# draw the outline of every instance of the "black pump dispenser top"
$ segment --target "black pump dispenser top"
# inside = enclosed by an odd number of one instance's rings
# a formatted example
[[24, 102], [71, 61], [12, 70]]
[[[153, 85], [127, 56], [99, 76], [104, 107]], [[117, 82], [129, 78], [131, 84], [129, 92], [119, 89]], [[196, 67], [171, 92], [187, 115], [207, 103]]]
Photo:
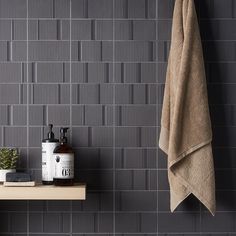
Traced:
[[66, 135], [67, 131], [69, 128], [65, 127], [67, 128], [63, 127], [61, 127], [60, 130], [60, 142], [63, 143], [67, 143], [67, 139]]
[[59, 140], [57, 139], [55, 139], [54, 133], [52, 131], [53, 125], [51, 124], [48, 125], [49, 128], [49, 132], [47, 134], [47, 138], [42, 140], [42, 142], [59, 142]]
[[48, 139], [54, 139], [54, 133], [52, 131], [53, 125], [51, 124], [47, 125], [49, 126], [49, 131], [47, 137], [48, 135]]

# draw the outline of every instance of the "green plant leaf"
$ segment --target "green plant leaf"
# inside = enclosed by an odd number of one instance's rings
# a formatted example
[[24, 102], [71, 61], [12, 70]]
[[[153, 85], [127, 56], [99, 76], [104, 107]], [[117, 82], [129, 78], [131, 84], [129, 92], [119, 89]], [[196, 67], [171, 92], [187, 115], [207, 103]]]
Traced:
[[18, 150], [14, 148], [15, 149], [5, 148], [1, 148], [0, 151], [0, 169], [15, 169], [16, 167], [17, 161], [19, 157]]

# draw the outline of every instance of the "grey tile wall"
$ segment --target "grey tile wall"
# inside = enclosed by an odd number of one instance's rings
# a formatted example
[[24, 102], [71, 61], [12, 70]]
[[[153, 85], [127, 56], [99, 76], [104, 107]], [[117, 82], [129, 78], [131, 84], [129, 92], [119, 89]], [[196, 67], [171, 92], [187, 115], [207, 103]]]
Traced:
[[192, 196], [172, 214], [169, 209], [169, 192], [165, 156], [157, 147], [160, 116], [171, 31], [172, 15], [174, 0], [0, 0], [0, 145], [18, 147], [21, 154], [19, 169], [28, 170], [40, 181], [41, 175], [41, 140], [47, 132], [46, 125], [54, 122], [56, 136], [61, 125], [70, 127], [69, 140], [76, 153], [76, 177], [79, 181], [88, 183], [87, 201], [0, 201], [0, 235], [9, 236], [53, 236], [111, 235], [124, 236], [155, 236], [190, 236], [221, 236], [236, 235], [235, 219], [236, 207], [235, 136], [235, 73], [235, 28], [236, 4], [235, 0], [214, 0], [196, 1], [204, 48], [210, 105], [214, 134], [214, 153], [216, 169], [217, 203], [217, 213], [215, 217], [211, 217], [204, 207]]

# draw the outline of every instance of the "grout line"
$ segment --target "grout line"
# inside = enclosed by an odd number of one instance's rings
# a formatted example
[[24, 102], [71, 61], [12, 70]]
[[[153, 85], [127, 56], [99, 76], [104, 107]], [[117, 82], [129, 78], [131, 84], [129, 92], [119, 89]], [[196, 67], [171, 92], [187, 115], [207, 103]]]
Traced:
[[[157, 236], [159, 235], [159, 219], [158, 214], [159, 216], [159, 210], [158, 206], [159, 202], [158, 187], [159, 189], [158, 178], [158, 172], [159, 162], [158, 158], [159, 158], [158, 146], [158, 142], [159, 132], [158, 133], [159, 127], [159, 107], [160, 106], [156, 105], [156, 140], [157, 138], [156, 146], [157, 144], [156, 151], [156, 173], [157, 171], [156, 178], [156, 190], [157, 188], [156, 197], [156, 218], [157, 216], [156, 224]], [[156, 45], [155, 49], [156, 49], [155, 55], [156, 69], [155, 73], [156, 75], [156, 82], [158, 85], [158, 71], [159, 67], [158, 56], [159, 51], [158, 50], [158, 42], [159, 36], [157, 28], [158, 20], [158, 6], [159, 1], [157, 0], [156, 1], [156, 10], [155, 8], [156, 14], [156, 18], [155, 22], [156, 22], [155, 26], [156, 32]], [[159, 94], [158, 93], [159, 88], [157, 85], [156, 88], [157, 99], [159, 98]], [[159, 104], [159, 102], [156, 103]]]
[[[130, 36], [126, 39], [116, 39], [117, 42], [125, 43], [127, 42], [131, 42], [148, 43], [155, 42], [155, 40], [151, 39], [152, 38], [144, 40], [142, 39], [133, 39], [133, 37], [131, 33], [130, 32]], [[232, 38], [220, 39], [207, 39], [203, 38], [202, 40], [203, 44], [204, 42], [213, 43], [217, 42], [218, 43], [228, 43], [235, 42], [236, 40], [236, 39]], [[40, 39], [39, 37], [40, 33], [41, 32], [37, 33], [37, 39], [29, 39], [30, 42], [69, 42], [69, 40], [67, 39], [59, 39], [61, 40], [55, 39]], [[84, 42], [112, 42], [112, 40], [110, 39], [103, 39], [105, 40], [97, 39], [83, 39], [79, 38], [77, 39], [73, 39], [70, 41], [75, 42], [79, 42], [77, 41]], [[168, 43], [172, 42], [170, 38], [165, 38], [163, 39], [159, 39], [159, 42], [165, 43], [164, 42]], [[26, 40], [24, 39], [18, 39], [14, 40], [11, 41], [15, 42], [26, 42]], [[9, 42], [9, 39], [0, 39], [0, 42]], [[61, 37], [60, 33], [59, 32], [59, 37]], [[132, 25], [129, 26], [132, 28]], [[38, 29], [39, 32], [39, 27], [37, 27]]]
[[[126, 159], [126, 154], [125, 157], [123, 153], [125, 153], [126, 149], [122, 148], [119, 149], [121, 150], [117, 149], [121, 152], [121, 163], [122, 163], [120, 168], [116, 168], [116, 171], [125, 172], [131, 171], [132, 170], [138, 172], [143, 171], [141, 172], [149, 171], [153, 171], [155, 170], [167, 172], [167, 168], [150, 168], [142, 167], [144, 168], [129, 167], [125, 167]], [[112, 172], [113, 168], [112, 167], [108, 168], [86, 168], [80, 167], [80, 170], [84, 172], [87, 171], [87, 172], [92, 171], [101, 171]], [[235, 167], [234, 169], [230, 168], [226, 169], [217, 169], [216, 167], [216, 171], [227, 171], [231, 170], [235, 171]], [[234, 189], [218, 189], [215, 191], [236, 191], [235, 187]], [[96, 151], [100, 151], [98, 147], [89, 146], [85, 148], [88, 149], [92, 147], [92, 148], [98, 150]], [[74, 149], [78, 150], [79, 149], [84, 149], [84, 147], [75, 147]], [[40, 149], [40, 147], [30, 147], [30, 149]], [[104, 147], [99, 148], [102, 149], [110, 149], [112, 148]], [[30, 168], [33, 170], [41, 170], [38, 168]], [[92, 133], [92, 127], [89, 127], [90, 131], [88, 131]], [[42, 125], [41, 129], [45, 128]], [[6, 146], [6, 147], [13, 148], [13, 147]], [[21, 148], [26, 148], [24, 147], [18, 147]], [[89, 141], [90, 143], [93, 141]], [[5, 126], [4, 128], [6, 128]]]
[[116, 164], [116, 140], [115, 138], [116, 130], [115, 126], [116, 122], [116, 109], [115, 102], [116, 104], [115, 95], [115, 22], [114, 18], [115, 14], [115, 0], [112, 0], [113, 5], [112, 16], [112, 60], [112, 93], [113, 91], [112, 98], [112, 104], [113, 108], [112, 112], [113, 114], [112, 123], [113, 129], [112, 127], [113, 133], [113, 138], [112, 136], [113, 143], [112, 141], [113, 151], [113, 195], [113, 235], [115, 236], [116, 232], [116, 192], [116, 178], [115, 180], [116, 167], [115, 162]]
[[[27, 14], [26, 27], [27, 27], [26, 32], [26, 73], [26, 87], [27, 93], [26, 91], [27, 96], [26, 101], [27, 99], [27, 169], [29, 169], [29, 85], [29, 67], [28, 63], [29, 59], [29, 22], [28, 17], [29, 9], [29, 0], [26, 0], [26, 5], [27, 3], [26, 10]], [[27, 200], [27, 236], [31, 235], [30, 234], [29, 221], [29, 200]]]
[[[70, 56], [69, 67], [69, 72], [70, 90], [70, 141], [72, 144], [72, 135], [73, 137], [72, 130], [72, 18], [72, 0], [70, 0], [70, 13], [69, 30], [70, 34], [69, 35]], [[73, 204], [71, 200], [70, 203], [70, 235], [72, 236], [73, 230], [73, 208]]]
[[[96, 85], [114, 85], [112, 84], [119, 85], [124, 85], [124, 84], [128, 86], [131, 85], [153, 85], [157, 85], [161, 87], [165, 85], [165, 83], [163, 82], [155, 83], [141, 82], [143, 83], [132, 82], [128, 83], [128, 82], [115, 83], [111, 83], [103, 82], [105, 83], [89, 82], [73, 82], [70, 84], [79, 85], [85, 85], [89, 86]], [[40, 82], [34, 81], [36, 82], [30, 82], [30, 80], [28, 84], [37, 85], [68, 85], [71, 83], [67, 82], [57, 82], [59, 83], [53, 82], [48, 83], [46, 82]], [[232, 85], [236, 85], [236, 83], [227, 83], [215, 82], [217, 83], [208, 82], [207, 84], [208, 86], [217, 85], [225, 86]], [[8, 82], [10, 83], [4, 82], [0, 82], [0, 86], [3, 85], [19, 85], [19, 83], [13, 82]], [[236, 103], [212, 103], [209, 105], [216, 105], [214, 104], [223, 105], [229, 105], [236, 104]], [[33, 62], [30, 64], [33, 65], [35, 64], [35, 73], [37, 73], [37, 63]], [[21, 73], [22, 73], [22, 77], [24, 77], [24, 67]], [[138, 104], [137, 102], [137, 105], [143, 105], [143, 103]], [[25, 82], [23, 80], [22, 82], [22, 78], [21, 78], [21, 83]], [[130, 105], [125, 103], [122, 105]], [[25, 62], [23, 63], [18, 63], [21, 64], [27, 63]], [[87, 104], [90, 105], [90, 103]], [[3, 104], [2, 102], [1, 104]], [[35, 76], [36, 78], [36, 75]]]
[[[159, 127], [160, 129], [160, 126], [150, 125], [147, 126], [143, 125], [134, 126], [124, 125], [113, 125], [117, 128], [133, 128], [131, 129], [140, 128], [152, 128]], [[50, 104], [44, 105], [46, 104], [34, 104], [32, 105], [39, 106], [52, 106], [52, 105], [56, 107], [62, 107], [69, 106], [69, 104]], [[137, 149], [142, 148], [148, 148], [152, 149], [156, 147], [154, 146], [142, 146], [144, 147], [138, 146], [122, 146], [128, 149], [129, 148], [133, 149], [133, 148]], [[236, 147], [236, 146], [214, 146], [213, 149], [235, 149]], [[235, 126], [214, 126], [212, 127], [219, 128], [235, 128]], [[0, 106], [6, 106], [10, 105], [13, 106], [15, 105], [24, 106], [27, 104], [1, 104]], [[81, 124], [82, 125], [73, 125], [73, 127], [89, 127], [89, 125], [85, 125]], [[29, 125], [29, 127], [38, 127], [42, 126], [41, 124], [39, 125]], [[104, 127], [104, 125], [96, 125], [93, 127]], [[78, 107], [85, 107], [85, 105], [81, 104], [79, 104]], [[25, 127], [25, 125], [16, 125], [14, 126], [21, 127]], [[106, 127], [112, 128], [114, 126], [111, 125], [107, 125]], [[91, 106], [96, 105], [101, 106], [101, 104], [94, 104]], [[117, 117], [117, 122], [119, 122], [119, 117]], [[59, 125], [55, 125], [54, 127], [60, 127]], [[4, 125], [5, 127], [9, 127], [9, 125]], [[117, 108], [119, 108], [122, 106], [118, 106], [116, 105]], [[121, 147], [115, 147], [118, 148], [123, 148]], [[90, 103], [89, 105], [91, 105]], [[222, 169], [224, 169], [223, 167]]]
[[[139, 18], [131, 17], [127, 18], [127, 16], [128, 13], [122, 13], [126, 15], [126, 16], [122, 18], [114, 18], [115, 20], [120, 21], [125, 21], [130, 20], [141, 21], [145, 20], [150, 21], [155, 21], [156, 18], [155, 17], [151, 18], [147, 18], [137, 17]], [[236, 21], [236, 19], [231, 17], [215, 17], [209, 18], [203, 17], [199, 17], [200, 21], [220, 21], [218, 20], [226, 21], [224, 20]], [[33, 17], [28, 18], [31, 20], [42, 20], [40, 21], [50, 20], [54, 21], [55, 20], [70, 20], [70, 19], [69, 17], [57, 17], [53, 18], [47, 17], [40, 18], [40, 17], [37, 18]], [[79, 20], [83, 21], [94, 20], [99, 20], [97, 19], [99, 18], [89, 17], [79, 18], [77, 17], [72, 17], [71, 20]], [[0, 20], [27, 20], [27, 18], [21, 17], [23, 18], [17, 17], [0, 17]], [[158, 21], [165, 21], [172, 20], [172, 17], [162, 17], [164, 18], [159, 18]], [[108, 20], [113, 20], [113, 18], [109, 18], [109, 17], [107, 18], [103, 18], [103, 19]], [[129, 7], [125, 7], [126, 9]], [[102, 19], [102, 18], [100, 18], [98, 19]]]
[[[190, 232], [187, 231], [183, 233], [175, 232], [177, 233], [169, 232], [164, 232], [160, 235], [167, 236], [165, 235], [171, 236], [169, 235], [178, 236], [187, 236], [192, 235], [194, 236], [199, 235], [200, 231]], [[216, 232], [206, 231], [205, 230], [204, 235], [210, 236], [217, 235], [221, 236], [224, 235], [231, 236], [235, 235], [235, 232], [231, 231], [230, 232], [226, 232], [222, 231], [223, 232]], [[146, 232], [147, 233], [139, 232], [134, 233], [128, 232], [127, 232], [124, 234], [116, 233], [116, 236], [120, 236], [129, 235], [134, 236], [139, 235], [141, 236], [148, 235], [152, 236], [156, 235], [154, 233]], [[107, 233], [93, 232], [94, 233], [82, 232], [84, 233], [74, 234], [72, 235], [82, 235], [80, 236], [86, 235], [90, 236], [92, 235], [109, 236], [112, 234], [105, 232]], [[59, 235], [64, 236], [69, 234], [61, 233], [53, 233], [47, 232], [46, 234], [42, 234], [35, 232], [31, 232], [30, 235], [40, 236], [47, 235], [47, 236], [52, 235], [52, 236]], [[21, 234], [15, 233], [17, 234], [10, 234], [16, 236], [21, 236], [25, 234], [25, 232], [23, 231], [19, 233]], [[0, 235], [3, 236], [9, 235], [9, 232], [1, 232]]]

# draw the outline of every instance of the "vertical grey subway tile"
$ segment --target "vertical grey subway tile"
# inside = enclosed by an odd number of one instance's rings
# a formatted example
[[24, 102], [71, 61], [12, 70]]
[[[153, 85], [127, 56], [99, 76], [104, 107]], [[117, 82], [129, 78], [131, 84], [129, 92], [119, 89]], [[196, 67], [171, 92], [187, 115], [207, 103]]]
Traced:
[[[157, 71], [158, 72], [160, 73], [160, 69], [159, 68], [161, 67], [156, 68], [156, 63], [141, 63], [141, 74], [140, 72], [141, 82], [144, 83], [155, 83], [157, 79], [158, 79], [162, 76], [157, 75]], [[166, 67], [165, 68], [166, 70]]]
[[153, 48], [153, 44], [150, 42], [146, 42], [136, 41], [132, 42], [128, 41], [124, 41], [120, 42], [118, 41], [116, 42], [115, 43], [115, 60], [120, 61], [128, 62], [148, 61], [152, 61], [153, 59], [153, 51], [152, 53]]
[[150, 233], [155, 233], [157, 230], [157, 222], [158, 216], [157, 218], [157, 213], [142, 213], [141, 216], [141, 232]]
[[51, 0], [30, 0], [28, 3], [28, 14], [29, 18], [52, 18], [53, 16], [53, 1]]
[[29, 114], [29, 125], [45, 125], [46, 117], [45, 119], [46, 115], [46, 107], [37, 105], [30, 105], [29, 108], [28, 112]]
[[71, 8], [72, 18], [86, 18], [88, 14], [88, 11], [87, 0], [72, 0], [71, 3]]
[[64, 81], [63, 63], [47, 63], [49, 62], [43, 63], [45, 62], [41, 63], [40, 62], [35, 65], [36, 67], [35, 71], [34, 72], [36, 77], [36, 81], [39, 83], [63, 83]]
[[29, 146], [32, 147], [41, 147], [41, 140], [43, 139], [42, 135], [42, 131], [40, 127], [30, 127], [27, 135], [29, 136]]
[[32, 87], [33, 89], [33, 104], [58, 104], [59, 102], [59, 88], [57, 84], [36, 84]]
[[[87, 78], [87, 73], [88, 73], [87, 69], [87, 65], [86, 63], [74, 62], [71, 65], [71, 79], [72, 83], [82, 83], [86, 82]], [[66, 67], [67, 69], [67, 66]], [[69, 71], [69, 68], [68, 69]]]
[[58, 32], [58, 35], [61, 40], [70, 40], [70, 21], [68, 20], [64, 20], [64, 19], [59, 22], [60, 32]]
[[58, 38], [58, 24], [59, 22], [55, 20], [39, 20], [38, 23], [38, 36], [39, 40], [57, 40]]
[[[28, 25], [26, 21], [27, 26], [25, 27], [27, 27], [26, 30], [28, 30], [28, 40], [38, 40], [39, 38], [39, 20], [35, 20], [32, 19], [28, 20]], [[26, 33], [26, 35], [25, 38], [27, 35]]]
[[88, 2], [88, 17], [91, 18], [112, 18], [113, 14], [113, 1], [107, 0], [87, 0]]
[[26, 40], [27, 38], [27, 21], [22, 19], [23, 20], [13, 20], [12, 23], [12, 28], [13, 26], [12, 32], [13, 30], [12, 40]]
[[[175, 214], [169, 213], [159, 213], [158, 216], [159, 227], [159, 231], [160, 233], [164, 232], [173, 233], [173, 232], [178, 233], [190, 232], [194, 233], [195, 232], [199, 232], [200, 228], [199, 227], [199, 213], [173, 213]], [[179, 224], [180, 219], [183, 224]], [[169, 224], [169, 222], [172, 222], [172, 224]]]
[[70, 218], [68, 213], [60, 213], [62, 214], [54, 213], [48, 213], [44, 212], [43, 215], [43, 232], [48, 233], [53, 233], [51, 232], [58, 233], [68, 233], [69, 231], [70, 222]]
[[128, 1], [126, 0], [116, 0], [115, 3], [115, 18], [127, 18], [128, 16]]
[[141, 67], [140, 63], [125, 63], [123, 66], [123, 73], [124, 79], [124, 83], [136, 83], [140, 82], [140, 73]]
[[113, 59], [113, 43], [110, 41], [102, 41], [102, 50], [101, 54], [102, 53], [101, 57], [102, 61], [112, 61]]
[[72, 143], [73, 147], [88, 147], [89, 143], [89, 131], [88, 127], [73, 127], [72, 130]]
[[120, 212], [122, 213], [116, 213], [115, 221], [116, 227], [117, 234], [118, 233], [138, 233], [139, 231], [139, 223], [140, 225], [139, 217], [138, 213], [126, 213]]
[[136, 40], [155, 40], [156, 36], [156, 22], [153, 20], [135, 20], [133, 23], [133, 39]]
[[79, 105], [76, 106], [75, 104], [73, 107], [72, 105], [72, 125], [83, 125], [84, 121], [84, 110], [83, 106]]
[[29, 215], [29, 232], [39, 233], [43, 232], [43, 216], [42, 212], [30, 212]]
[[17, 105], [19, 106], [12, 106], [12, 125], [27, 125], [27, 107], [25, 106], [19, 105], [21, 106]]
[[101, 47], [102, 45], [100, 41], [85, 41], [81, 42], [81, 60], [84, 61], [101, 61], [102, 59], [102, 49]]
[[0, 40], [9, 40], [10, 42], [11, 38], [11, 21], [9, 20], [0, 20]]
[[71, 36], [72, 40], [91, 40], [92, 38], [92, 25], [91, 20], [72, 20], [71, 25]]
[[80, 84], [79, 96], [79, 100], [81, 104], [98, 104], [100, 103], [99, 90], [100, 90], [99, 85], [95, 84], [82, 84], [81, 86]]
[[146, 1], [144, 0], [128, 0], [128, 17], [131, 18], [146, 18]]
[[94, 223], [95, 219], [94, 213], [73, 213], [72, 218], [72, 226], [73, 232], [82, 233], [89, 233], [95, 232], [95, 227], [94, 229], [95, 221]]
[[42, 154], [41, 148], [30, 148], [28, 151], [29, 155], [28, 166], [30, 169], [40, 169], [42, 165], [41, 158], [41, 152]]
[[55, 14], [55, 18], [69, 18], [70, 16], [70, 1], [68, 0], [56, 0], [55, 3], [54, 7], [55, 9], [54, 8]]
[[4, 145], [8, 147], [26, 147], [27, 141], [27, 132], [26, 127], [5, 127], [4, 130]]
[[55, 105], [53, 106], [48, 106], [48, 115], [47, 119], [49, 124], [52, 123], [55, 125], [59, 125], [61, 126], [65, 125], [66, 126], [70, 125], [70, 108], [67, 104], [67, 106], [63, 105], [55, 106]]
[[[19, 85], [17, 84], [0, 84], [0, 104], [18, 104], [20, 103], [19, 90]], [[10, 95], [12, 96], [9, 96]]]
[[118, 40], [131, 40], [133, 39], [133, 35], [132, 22], [131, 20], [115, 20], [115, 30], [114, 28], [115, 34], [115, 39]]
[[116, 190], [132, 190], [133, 186], [132, 179], [132, 170], [116, 170], [115, 179], [115, 184]]
[[112, 104], [113, 102], [113, 86], [112, 88], [111, 84], [101, 84], [100, 87], [100, 104]]
[[166, 0], [164, 5], [163, 3], [162, 5], [162, 0], [157, 0], [158, 8], [158, 17], [159, 19], [172, 18], [173, 10], [174, 6], [174, 2], [176, 1], [172, 0]]
[[91, 131], [92, 131], [91, 136], [92, 134], [91, 141], [91, 145], [95, 147], [111, 147], [113, 144], [113, 131], [111, 127], [93, 127]]
[[69, 41], [29, 41], [29, 60], [32, 61], [61, 61], [61, 60], [65, 61], [69, 61], [70, 59], [70, 45]]
[[95, 33], [95, 39], [98, 40], [112, 40], [113, 38], [113, 24], [112, 20], [96, 20], [95, 23], [95, 30], [94, 35]]
[[59, 104], [70, 104], [71, 99], [70, 96], [70, 85], [68, 84], [61, 84], [58, 86], [59, 92], [58, 96], [59, 102]]
[[21, 78], [22, 74], [22, 67], [21, 63], [14, 63], [10, 62], [12, 63], [0, 63], [0, 70], [1, 72], [0, 83], [21, 83], [22, 77]]
[[27, 226], [27, 214], [25, 213], [13, 212], [11, 213], [10, 214], [10, 227], [9, 231], [12, 232], [20, 233], [21, 232], [26, 232]]
[[5, 212], [3, 212], [0, 217], [2, 224], [1, 229], [0, 227], [0, 231], [1, 233], [8, 232], [9, 232], [9, 213], [7, 212], [3, 213]]
[[27, 14], [27, 1], [25, 0], [1, 0], [0, 2], [1, 6], [0, 11], [0, 18], [26, 18]]
[[27, 59], [27, 45], [26, 41], [13, 41], [12, 44], [12, 56], [11, 54], [12, 59], [7, 58], [9, 57], [9, 53], [7, 50], [7, 46], [5, 49], [5, 53], [3, 55], [2, 53], [2, 58], [4, 55], [5, 59], [5, 60], [22, 61], [26, 61]]
[[146, 170], [134, 170], [133, 173], [133, 189], [136, 190], [147, 190], [149, 186], [148, 177], [148, 171]]
[[10, 111], [11, 107], [6, 105], [1, 105], [0, 108], [0, 125], [8, 125], [10, 122]]
[[88, 69], [87, 73], [88, 71], [87, 77], [88, 75], [88, 82], [91, 83], [102, 83], [107, 82], [109, 78], [108, 79], [109, 73], [108, 75], [109, 69], [109, 64], [101, 63], [88, 63]]
[[88, 105], [90, 106], [85, 106], [85, 111], [84, 109], [85, 115], [85, 125], [92, 126], [102, 126], [103, 124], [103, 110], [104, 110], [102, 106], [98, 105]]
[[98, 216], [98, 222], [99, 232], [108, 233], [112, 233], [113, 231], [113, 225], [114, 217], [112, 213], [100, 213]]

